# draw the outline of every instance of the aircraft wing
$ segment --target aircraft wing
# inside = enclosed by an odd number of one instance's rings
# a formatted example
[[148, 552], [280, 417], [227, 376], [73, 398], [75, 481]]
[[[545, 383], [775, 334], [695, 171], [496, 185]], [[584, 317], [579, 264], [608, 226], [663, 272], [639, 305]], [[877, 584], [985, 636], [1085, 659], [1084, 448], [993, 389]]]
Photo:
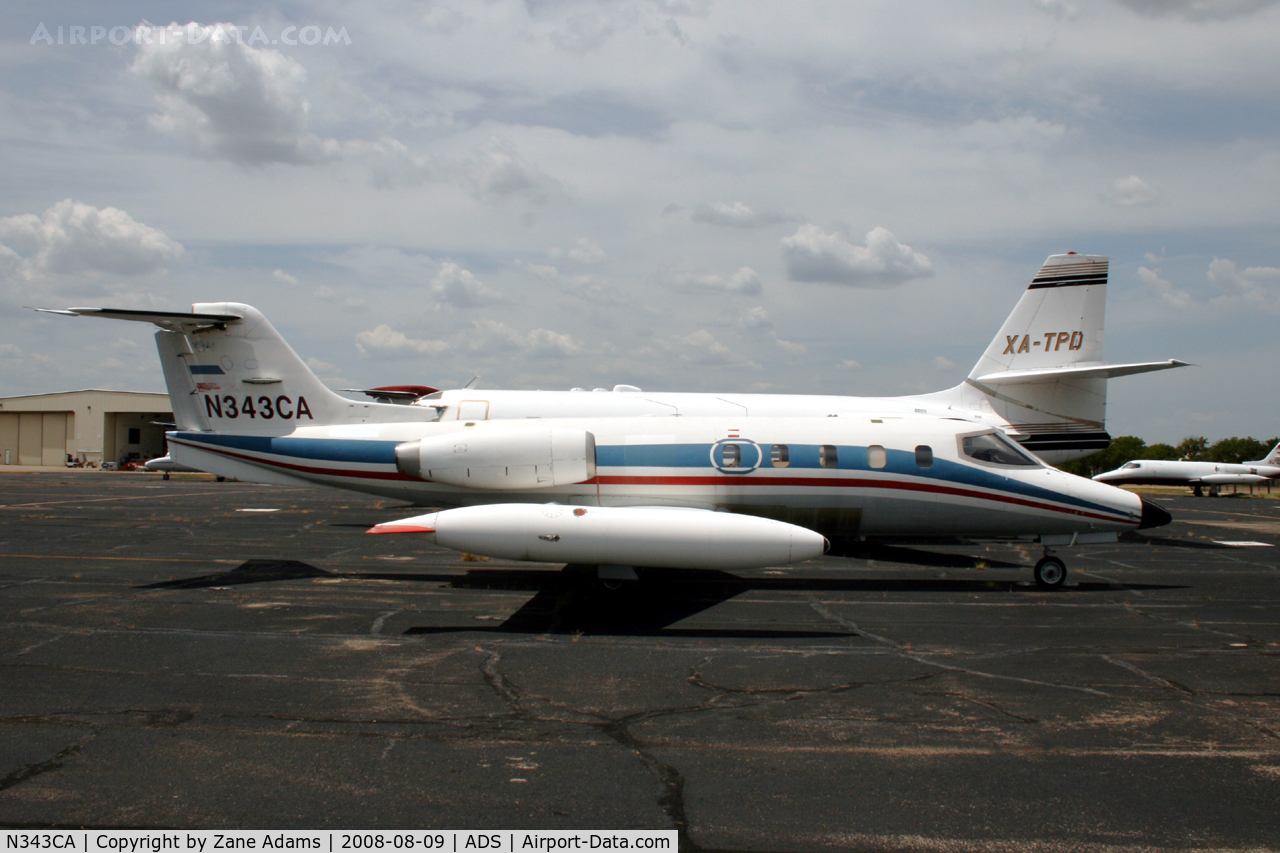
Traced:
[[1059, 379], [1082, 378], [1111, 378], [1181, 367], [1190, 365], [1190, 363], [1174, 359], [1164, 361], [1140, 363], [1092, 365], [1007, 371], [992, 373], [978, 377], [975, 381], [987, 385], [1002, 385], [1039, 383]]
[[216, 326], [239, 322], [244, 318], [234, 314], [202, 314], [187, 312], [170, 312], [88, 307], [77, 307], [66, 309], [32, 308], [38, 312], [72, 316], [82, 316], [153, 323], [161, 328], [176, 330], [183, 327]]

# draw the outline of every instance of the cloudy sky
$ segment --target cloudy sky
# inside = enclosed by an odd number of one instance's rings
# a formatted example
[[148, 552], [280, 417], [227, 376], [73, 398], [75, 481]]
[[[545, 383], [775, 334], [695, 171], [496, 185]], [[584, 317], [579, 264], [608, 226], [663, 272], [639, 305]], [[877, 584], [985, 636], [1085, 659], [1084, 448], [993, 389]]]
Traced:
[[325, 382], [338, 387], [412, 383], [454, 388], [478, 374], [486, 388], [640, 387], [644, 389], [900, 395], [949, 387], [964, 378], [1048, 253], [1071, 251], [1112, 256], [1106, 355], [1112, 362], [1180, 358], [1198, 367], [1112, 382], [1109, 430], [1153, 440], [1280, 433], [1279, 405], [1268, 377], [1280, 346], [1280, 3], [1275, 0], [1009, 0], [991, 3], [703, 0], [442, 0], [425, 3], [14, 2], [0, 8], [0, 396], [98, 386], [153, 391], [164, 387], [147, 327], [32, 314], [23, 305], [186, 309], [194, 301], [244, 301], [261, 308]]

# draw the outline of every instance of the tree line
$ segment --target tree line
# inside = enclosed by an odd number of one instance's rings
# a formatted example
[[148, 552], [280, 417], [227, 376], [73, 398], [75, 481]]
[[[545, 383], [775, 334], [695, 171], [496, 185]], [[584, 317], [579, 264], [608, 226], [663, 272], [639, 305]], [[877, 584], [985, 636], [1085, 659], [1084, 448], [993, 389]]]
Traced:
[[1135, 436], [1122, 436], [1113, 439], [1108, 448], [1084, 458], [1059, 465], [1062, 470], [1085, 477], [1112, 470], [1131, 460], [1176, 460], [1183, 459], [1224, 463], [1238, 463], [1263, 459], [1280, 441], [1280, 437], [1261, 441], [1251, 437], [1235, 437], [1225, 438], [1212, 444], [1203, 436], [1189, 436], [1175, 446], [1167, 443], [1146, 444], [1144, 440]]

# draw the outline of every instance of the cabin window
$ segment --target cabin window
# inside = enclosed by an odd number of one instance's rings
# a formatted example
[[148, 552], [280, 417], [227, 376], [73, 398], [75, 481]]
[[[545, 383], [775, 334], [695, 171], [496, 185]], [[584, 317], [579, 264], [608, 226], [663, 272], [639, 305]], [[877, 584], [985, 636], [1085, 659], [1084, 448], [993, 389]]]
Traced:
[[728, 468], [735, 468], [740, 466], [741, 454], [739, 445], [730, 443], [722, 445], [722, 466]]
[[782, 445], [778, 444], [772, 446], [770, 454], [772, 467], [783, 468], [788, 467], [789, 463], [789, 449], [787, 445]]
[[885, 467], [887, 463], [887, 455], [884, 447], [879, 445], [870, 445], [867, 449], [867, 459], [869, 467], [875, 469], [881, 469]]
[[933, 464], [933, 452], [931, 447], [926, 445], [920, 445], [915, 448], [915, 461], [917, 466], [921, 468], [930, 468]]
[[830, 468], [836, 468], [838, 463], [837, 447], [830, 445], [821, 445], [819, 452], [819, 459], [821, 467]]
[[1039, 463], [1003, 436], [995, 433], [979, 434], [962, 438], [962, 448], [964, 455], [979, 461], [1003, 465], [1030, 467], [1039, 465]]

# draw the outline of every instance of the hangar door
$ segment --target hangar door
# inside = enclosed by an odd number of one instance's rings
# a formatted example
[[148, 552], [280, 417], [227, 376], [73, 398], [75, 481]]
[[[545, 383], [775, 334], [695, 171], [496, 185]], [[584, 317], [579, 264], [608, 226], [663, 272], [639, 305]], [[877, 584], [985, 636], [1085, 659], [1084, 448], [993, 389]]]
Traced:
[[65, 463], [67, 450], [68, 419], [73, 416], [66, 413], [23, 412], [0, 414], [0, 464], [60, 466]]

